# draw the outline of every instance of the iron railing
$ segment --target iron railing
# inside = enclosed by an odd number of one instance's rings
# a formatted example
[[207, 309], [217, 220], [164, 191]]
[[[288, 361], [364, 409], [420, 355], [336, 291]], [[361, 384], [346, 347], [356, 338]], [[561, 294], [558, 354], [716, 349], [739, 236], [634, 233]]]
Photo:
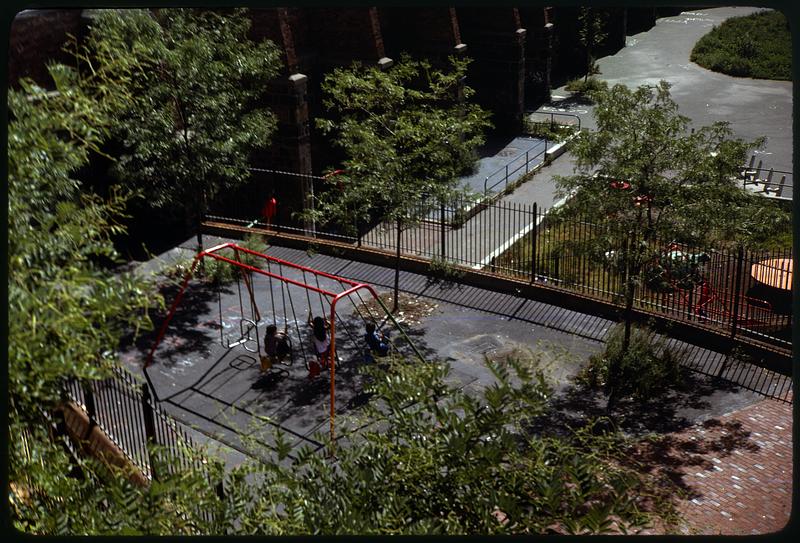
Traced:
[[[403, 254], [432, 259], [443, 259], [453, 264], [487, 271], [581, 293], [607, 301], [620, 302], [622, 290], [620, 270], [612, 263], [615, 247], [593, 252], [586, 250], [601, 228], [588, 218], [557, 219], [545, 209], [521, 203], [494, 203], [458, 198], [444, 204], [422, 203], [409, 213], [400, 236], [400, 249]], [[650, 240], [650, 246], [665, 254], [695, 255], [705, 252], [709, 258], [698, 267], [698, 280], [691, 286], [666, 276], [661, 290], [645, 285], [637, 289], [636, 303], [638, 307], [727, 332], [734, 335], [745, 333], [783, 349], [790, 349], [791, 287], [771, 288], [757, 280], [753, 270], [755, 266], [769, 267], [768, 260], [781, 260], [786, 267], [792, 258], [792, 250], [752, 251], [719, 248], [714, 250], [672, 243], [673, 240]], [[355, 235], [335, 231], [318, 229], [315, 236], [391, 252], [396, 251], [397, 225], [393, 222], [365, 227]], [[284, 233], [309, 234], [301, 228], [272, 225]], [[689, 256], [683, 256], [670, 265], [686, 267]], [[209, 215], [212, 220], [246, 222], [241, 220]], [[652, 273], [658, 262], [654, 259], [644, 273]], [[773, 275], [790, 271], [776, 268]], [[264, 225], [251, 219], [247, 224]]]
[[199, 468], [204, 463], [201, 458], [190, 459], [185, 453], [185, 448], [198, 449], [186, 430], [182, 428], [153, 400], [145, 383], [140, 383], [129, 373], [121, 369], [114, 368], [111, 377], [105, 379], [80, 381], [72, 379], [66, 382], [67, 397], [87, 414], [91, 425], [96, 424], [142, 472], [147, 478], [157, 477], [152, 445], [159, 445], [169, 452], [172, 462], [167, 464], [171, 468], [188, 468], [191, 464]]
[[493, 190], [499, 185], [503, 183], [503, 190], [507, 189], [508, 185], [509, 179], [517, 179], [516, 174], [524, 168], [526, 174], [533, 170], [532, 166], [543, 161], [548, 149], [548, 140], [544, 139], [539, 141], [532, 147], [525, 151], [524, 157], [522, 153], [489, 175], [485, 177], [483, 194], [486, 198], [491, 191], [498, 192]]

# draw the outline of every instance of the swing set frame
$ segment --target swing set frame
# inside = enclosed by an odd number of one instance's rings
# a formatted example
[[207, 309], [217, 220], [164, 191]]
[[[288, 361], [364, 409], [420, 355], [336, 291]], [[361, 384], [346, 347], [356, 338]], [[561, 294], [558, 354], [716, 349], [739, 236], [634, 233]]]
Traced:
[[[336, 307], [338, 302], [362, 290], [366, 290], [377, 302], [413, 350], [416, 356], [424, 363], [425, 359], [393, 316], [371, 285], [354, 281], [318, 270], [284, 260], [240, 246], [232, 242], [226, 242], [200, 252], [194, 258], [182, 281], [180, 288], [160, 328], [157, 336], [146, 358], [143, 371], [152, 393], [158, 401], [159, 398], [148, 373], [148, 368], [153, 364], [155, 352], [163, 339], [169, 324], [173, 318], [200, 261], [205, 258], [210, 258], [227, 263], [239, 269], [246, 285], [254, 315], [259, 322], [261, 318], [256, 305], [253, 286], [245, 272], [256, 273], [309, 291], [315, 292], [330, 299], [329, 331], [330, 335], [330, 349], [328, 366], [330, 374], [330, 428], [331, 448], [335, 443], [335, 393], [336, 347]], [[307, 273], [313, 274], [317, 281], [317, 286], [307, 284], [243, 262], [240, 257], [240, 253], [245, 253], [267, 262], [301, 271], [305, 279]], [[319, 276], [333, 280], [348, 288], [341, 292], [334, 292], [319, 287]], [[240, 323], [243, 338], [238, 341], [225, 343], [221, 335], [221, 344], [229, 350], [245, 342], [245, 334], [243, 323], [246, 319], [254, 326], [257, 322], [243, 317]], [[233, 249], [234, 259], [218, 254], [225, 249]]]

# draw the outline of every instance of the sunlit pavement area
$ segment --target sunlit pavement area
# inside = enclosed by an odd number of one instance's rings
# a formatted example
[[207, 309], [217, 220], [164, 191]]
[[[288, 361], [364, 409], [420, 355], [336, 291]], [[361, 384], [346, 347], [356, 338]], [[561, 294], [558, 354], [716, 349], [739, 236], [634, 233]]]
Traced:
[[[791, 385], [787, 378], [752, 368], [724, 374], [733, 380], [715, 378], [725, 359], [724, 355], [686, 344], [688, 365], [694, 368], [689, 388], [637, 407], [621, 417], [621, 428], [634, 436], [656, 431], [672, 436], [671, 447], [652, 454], [664, 464], [652, 468], [671, 470], [681, 485], [691, 489], [686, 501], [687, 533], [762, 533], [786, 520], [791, 496], [791, 404], [766, 398]], [[228, 349], [220, 343], [220, 306], [224, 342], [236, 337], [241, 312], [236, 282], [217, 290], [192, 282], [148, 371], [164, 410], [227, 451], [229, 465], [274, 443], [274, 429], [280, 427], [293, 447], [321, 448], [320, 433], [330, 432], [330, 381], [327, 372], [310, 380], [301, 356], [296, 354], [292, 366], [276, 366], [262, 379], [257, 357], [241, 345]], [[553, 388], [551, 424], [564, 426], [604, 413], [600, 394], [584, 394], [569, 381], [592, 354], [600, 350], [612, 321], [517, 297], [432, 279], [403, 271], [400, 277], [403, 301], [417, 303], [415, 315], [399, 315], [410, 338], [429, 363], [449, 362], [451, 383], [475, 392], [494, 380], [483, 363], [485, 357], [501, 361], [510, 356], [537, 357]], [[363, 321], [355, 309], [358, 301], [342, 305], [342, 323], [347, 323], [336, 336], [340, 363], [336, 371], [335, 418], [338, 427], [348, 415], [357, 415], [367, 398], [363, 393], [364, 377], [358, 371], [363, 364]], [[275, 307], [273, 311], [268, 280], [260, 276], [253, 284], [261, 320], [257, 332], [263, 337], [264, 326], [276, 320], [281, 329], [289, 315], [289, 327], [303, 335], [294, 348], [308, 348], [307, 308], [317, 315], [321, 302], [294, 288], [285, 313], [277, 281], [272, 284]], [[380, 293], [387, 293], [395, 275], [392, 269], [281, 247], [270, 247], [266, 254], [349, 279], [374, 285]], [[154, 339], [155, 332], [129, 346], [121, 356], [138, 375]], [[387, 326], [409, 363], [420, 363], [396, 331]], [[189, 242], [161, 257], [191, 256]], [[206, 247], [226, 240], [206, 236]], [[763, 518], [754, 512], [765, 510], [765, 503], [772, 504]], [[707, 525], [713, 515], [716, 510], [718, 525]], [[153, 260], [141, 269], [158, 267]], [[246, 316], [250, 315], [246, 300], [242, 306]], [[333, 280], [322, 288], [336, 288]]]

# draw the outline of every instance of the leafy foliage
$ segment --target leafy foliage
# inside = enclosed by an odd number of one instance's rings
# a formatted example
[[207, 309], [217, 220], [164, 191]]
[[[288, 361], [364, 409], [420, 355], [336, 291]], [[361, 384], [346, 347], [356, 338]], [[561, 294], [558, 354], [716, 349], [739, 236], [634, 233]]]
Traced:
[[[689, 132], [689, 119], [679, 114], [665, 81], [654, 87], [643, 86], [633, 91], [621, 85], [594, 94], [598, 102], [595, 112], [598, 127], [596, 132], [584, 132], [574, 143], [573, 149], [580, 174], [558, 179], [563, 192], [580, 192], [570, 203], [573, 210], [588, 211], [610, 229], [614, 229], [618, 244], [622, 234], [637, 230], [647, 241], [657, 237], [700, 245], [726, 240], [738, 240], [745, 244], [757, 243], [789, 222], [789, 215], [772, 202], [743, 190], [737, 181], [748, 150], [761, 144], [761, 139], [751, 143], [735, 137], [728, 124], [720, 122]], [[613, 188], [612, 181], [626, 181], [630, 186], [624, 189]]]
[[[239, 534], [479, 534], [602, 533], [623, 531], [646, 524], [650, 516], [639, 507], [649, 492], [644, 478], [613, 460], [613, 450], [620, 450], [620, 436], [602, 435], [590, 425], [565, 437], [530, 436], [525, 428], [534, 417], [545, 414], [548, 391], [535, 361], [510, 360], [499, 363], [486, 362], [497, 382], [472, 396], [447, 382], [448, 366], [411, 364], [390, 360], [388, 370], [369, 365], [371, 403], [366, 405], [363, 417], [350, 422], [351, 431], [369, 421], [369, 426], [338, 441], [334, 461], [307, 447], [295, 453], [296, 459], [290, 463], [288, 439], [278, 433], [274, 463], [243, 465], [224, 476], [225, 497], [215, 510], [215, 531], [226, 526]], [[173, 486], [172, 480], [163, 481], [165, 487]]]
[[488, 114], [478, 106], [466, 101], [474, 92], [460, 83], [466, 75], [467, 61], [452, 58], [450, 71], [435, 69], [426, 61], [403, 56], [396, 65], [385, 71], [356, 63], [348, 69], [335, 69], [323, 82], [324, 104], [334, 118], [317, 120], [323, 133], [332, 135], [347, 157], [343, 164], [344, 173], [330, 177], [330, 186], [323, 188], [308, 216], [320, 223], [332, 222], [350, 230], [357, 224], [368, 224], [372, 218], [398, 225], [399, 230], [426, 215], [419, 202], [447, 201], [456, 191], [458, 176], [475, 162], [475, 150], [483, 141], [483, 131], [488, 125]]
[[605, 31], [608, 15], [606, 12], [590, 7], [581, 7], [578, 18], [579, 25], [578, 30], [578, 39], [583, 46], [586, 52], [586, 73], [584, 79], [584, 84], [590, 76], [598, 72], [594, 56], [594, 50], [605, 42], [607, 35]]
[[608, 83], [602, 80], [594, 77], [588, 77], [583, 80], [579, 79], [575, 79], [570, 81], [566, 84], [565, 89], [582, 96], [590, 96], [594, 93], [608, 89]]
[[728, 19], [705, 35], [696, 43], [691, 53], [690, 60], [708, 69], [734, 76], [764, 79], [792, 80], [792, 43], [789, 22], [785, 15], [778, 11], [766, 10], [747, 16]]
[[619, 388], [618, 392], [621, 397], [630, 396], [639, 401], [644, 401], [681, 384], [684, 376], [684, 370], [680, 363], [681, 355], [667, 345], [665, 340], [656, 336], [650, 331], [644, 328], [634, 327], [628, 348], [623, 350], [624, 327], [616, 325], [609, 334], [604, 352], [591, 357], [588, 365], [581, 373], [579, 381], [591, 387], [599, 387], [611, 382], [616, 383]]
[[[458, 99], [459, 83], [465, 75], [468, 62], [452, 58], [450, 72], [433, 69], [428, 62], [404, 56], [396, 65], [385, 71], [355, 63], [350, 69], [335, 69], [323, 82], [324, 104], [338, 119], [320, 119], [317, 124], [324, 133], [335, 135], [335, 141], [347, 154], [343, 174], [331, 178], [330, 183], [342, 190], [328, 190], [318, 196], [316, 219], [321, 222], [349, 218], [369, 221], [371, 210], [380, 210], [383, 220], [413, 219], [420, 200], [445, 198], [453, 192], [459, 173], [474, 162], [474, 149], [483, 143], [483, 131], [488, 125], [488, 114], [475, 105]], [[469, 98], [474, 92], [468, 87], [462, 87], [463, 98]], [[354, 220], [341, 220], [342, 225], [352, 225]]]
[[[118, 259], [109, 237], [122, 231], [117, 221], [131, 195], [115, 189], [107, 201], [87, 192], [75, 175], [99, 147], [111, 126], [111, 113], [129, 98], [124, 87], [129, 74], [124, 66], [114, 66], [114, 73], [104, 67], [82, 74], [61, 64], [48, 67], [56, 90], [50, 93], [27, 80], [20, 81], [21, 90], [9, 90], [8, 205], [8, 392], [9, 430], [13, 445], [9, 447], [9, 478], [16, 491], [10, 495], [12, 521], [17, 528], [33, 533], [61, 533], [74, 522], [96, 523], [100, 510], [82, 517], [96, 489], [92, 481], [70, 477], [74, 470], [61, 444], [52, 441], [53, 411], [62, 399], [62, 383], [69, 378], [95, 379], [103, 376], [114, 362], [113, 349], [123, 329], [149, 326], [148, 309], [155, 301], [150, 288], [131, 274], [113, 274], [99, 263]], [[71, 41], [68, 47], [81, 61], [90, 62], [84, 50]]]
[[[744, 190], [737, 180], [749, 149], [762, 144], [736, 138], [727, 123], [720, 122], [689, 131], [690, 119], [678, 113], [678, 107], [669, 92], [669, 84], [663, 81], [654, 87], [644, 85], [634, 90], [621, 85], [595, 93], [597, 131], [583, 132], [573, 142], [572, 152], [577, 162], [577, 175], [556, 179], [562, 191], [574, 196], [559, 212], [563, 217], [576, 216], [589, 217], [597, 226], [595, 235], [589, 242], [574, 247], [619, 270], [622, 276], [621, 290], [625, 298], [625, 350], [629, 341], [634, 295], [648, 265], [659, 261], [671, 240], [688, 243], [701, 250], [725, 240], [735, 240], [743, 244], [753, 244], [790, 224], [790, 216], [772, 202]], [[688, 282], [692, 274], [684, 274]], [[622, 359], [611, 358], [613, 364]]]
[[100, 10], [88, 41], [95, 51], [108, 51], [135, 66], [128, 85], [131, 96], [115, 113], [114, 133], [123, 144], [123, 152], [114, 169], [122, 181], [143, 189], [151, 205], [186, 207], [187, 219], [199, 220], [218, 193], [247, 181], [249, 153], [268, 144], [275, 127], [275, 118], [263, 105], [266, 84], [277, 74], [280, 53], [271, 42], [254, 43], [248, 39], [249, 21], [242, 10], [235, 10], [229, 15], [196, 9], [161, 9], [154, 15], [145, 10]]

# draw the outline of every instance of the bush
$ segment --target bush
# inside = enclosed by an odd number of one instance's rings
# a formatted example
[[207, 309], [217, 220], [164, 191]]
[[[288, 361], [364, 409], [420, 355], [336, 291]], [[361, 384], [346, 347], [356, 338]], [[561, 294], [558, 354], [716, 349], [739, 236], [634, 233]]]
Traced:
[[577, 94], [584, 95], [591, 97], [591, 94], [603, 90], [607, 90], [608, 86], [607, 82], [598, 79], [590, 76], [586, 81], [580, 78], [569, 81], [565, 87], [567, 90]]
[[710, 70], [733, 76], [766, 79], [791, 80], [792, 53], [791, 46], [791, 35], [787, 19], [782, 13], [775, 11], [762, 11], [749, 16], [733, 18], [724, 22], [699, 40], [691, 53], [690, 60]]
[[464, 271], [460, 269], [453, 263], [445, 259], [434, 257], [430, 260], [429, 267], [429, 271], [433, 276], [445, 281], [458, 281], [464, 277]]
[[[650, 330], [636, 326], [632, 328], [630, 342], [627, 351], [623, 351], [624, 325], [619, 323], [609, 334], [605, 351], [590, 358], [588, 366], [579, 374], [578, 381], [587, 386], [594, 388], [608, 385], [611, 379], [619, 397], [632, 397], [639, 401], [645, 401], [683, 383], [684, 370], [680, 364], [680, 353], [666, 345], [666, 339], [657, 336]], [[611, 376], [613, 370], [617, 375]]]
[[577, 127], [548, 122], [550, 121], [533, 121], [527, 118], [525, 121], [524, 132], [529, 136], [542, 139], [546, 139], [550, 141], [562, 141], [566, 139], [577, 131]]

